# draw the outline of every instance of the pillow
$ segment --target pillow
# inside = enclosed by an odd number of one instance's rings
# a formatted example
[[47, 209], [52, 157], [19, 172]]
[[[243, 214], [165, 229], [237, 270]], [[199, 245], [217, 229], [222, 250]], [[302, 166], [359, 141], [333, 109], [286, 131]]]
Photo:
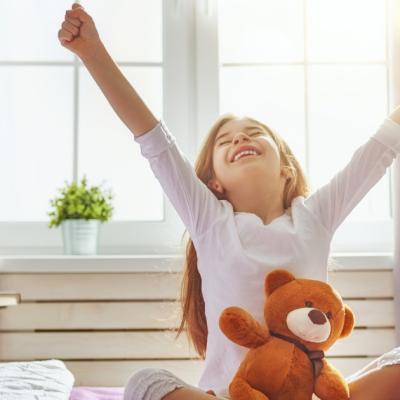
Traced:
[[0, 363], [0, 400], [35, 400], [39, 399], [64, 400], [68, 400], [74, 383], [74, 375], [68, 370], [63, 362], [55, 359], [50, 360], [36, 361], [8, 362]]

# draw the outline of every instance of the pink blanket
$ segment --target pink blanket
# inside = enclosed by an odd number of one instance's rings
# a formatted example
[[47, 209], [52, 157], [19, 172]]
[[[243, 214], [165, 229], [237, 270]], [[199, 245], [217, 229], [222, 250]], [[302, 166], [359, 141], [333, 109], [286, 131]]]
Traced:
[[70, 400], [123, 400], [123, 395], [124, 387], [74, 387], [71, 392]]

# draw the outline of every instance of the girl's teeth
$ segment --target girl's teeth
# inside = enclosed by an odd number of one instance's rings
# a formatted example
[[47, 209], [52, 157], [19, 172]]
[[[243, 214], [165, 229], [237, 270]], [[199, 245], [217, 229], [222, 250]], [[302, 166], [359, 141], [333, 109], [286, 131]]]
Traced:
[[234, 161], [237, 161], [242, 158], [249, 155], [257, 155], [257, 153], [252, 151], [251, 152], [247, 152], [241, 153], [235, 157]]

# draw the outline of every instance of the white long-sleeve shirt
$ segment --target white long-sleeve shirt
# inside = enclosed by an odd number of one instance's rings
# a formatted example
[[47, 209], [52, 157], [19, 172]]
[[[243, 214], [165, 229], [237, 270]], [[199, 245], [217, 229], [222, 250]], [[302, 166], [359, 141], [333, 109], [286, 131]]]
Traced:
[[176, 140], [162, 120], [150, 131], [134, 139], [140, 144], [142, 155], [147, 158], [157, 179], [188, 230], [197, 253], [198, 269], [202, 279], [202, 287], [208, 331], [205, 365], [197, 386], [204, 390], [212, 389], [218, 391], [226, 389], [238, 368], [248, 349], [231, 342], [219, 329], [219, 317], [224, 308], [231, 306], [239, 306], [250, 312], [261, 324], [265, 324], [263, 310], [265, 298], [263, 285], [266, 274], [276, 268], [286, 268], [298, 277], [327, 280], [327, 264], [332, 236], [337, 228], [351, 211], [384, 174], [400, 150], [400, 126], [387, 117], [375, 134], [364, 144], [356, 150], [349, 163], [325, 185], [306, 198], [299, 196], [295, 198], [286, 213], [265, 225], [256, 214], [245, 212], [235, 212], [230, 202], [226, 200], [218, 200], [210, 190], [197, 176], [191, 164], [178, 147]]

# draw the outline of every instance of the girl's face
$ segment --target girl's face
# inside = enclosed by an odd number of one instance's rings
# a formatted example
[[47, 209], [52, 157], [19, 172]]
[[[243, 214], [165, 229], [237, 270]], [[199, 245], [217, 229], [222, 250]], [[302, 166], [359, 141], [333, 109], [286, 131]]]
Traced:
[[[260, 126], [246, 119], [238, 119], [229, 121], [222, 126], [217, 133], [215, 143], [214, 141], [213, 162], [214, 171], [216, 176], [209, 182], [209, 186], [221, 193], [227, 192], [229, 198], [229, 193], [239, 190], [242, 183], [251, 181], [260, 184], [267, 183], [271, 190], [275, 189], [279, 189], [281, 184], [285, 182], [285, 176], [282, 175], [281, 170], [280, 154], [276, 144], [267, 131]], [[235, 155], [239, 154], [242, 148], [246, 148], [247, 146], [258, 154], [254, 155], [245, 155], [235, 160]]]

